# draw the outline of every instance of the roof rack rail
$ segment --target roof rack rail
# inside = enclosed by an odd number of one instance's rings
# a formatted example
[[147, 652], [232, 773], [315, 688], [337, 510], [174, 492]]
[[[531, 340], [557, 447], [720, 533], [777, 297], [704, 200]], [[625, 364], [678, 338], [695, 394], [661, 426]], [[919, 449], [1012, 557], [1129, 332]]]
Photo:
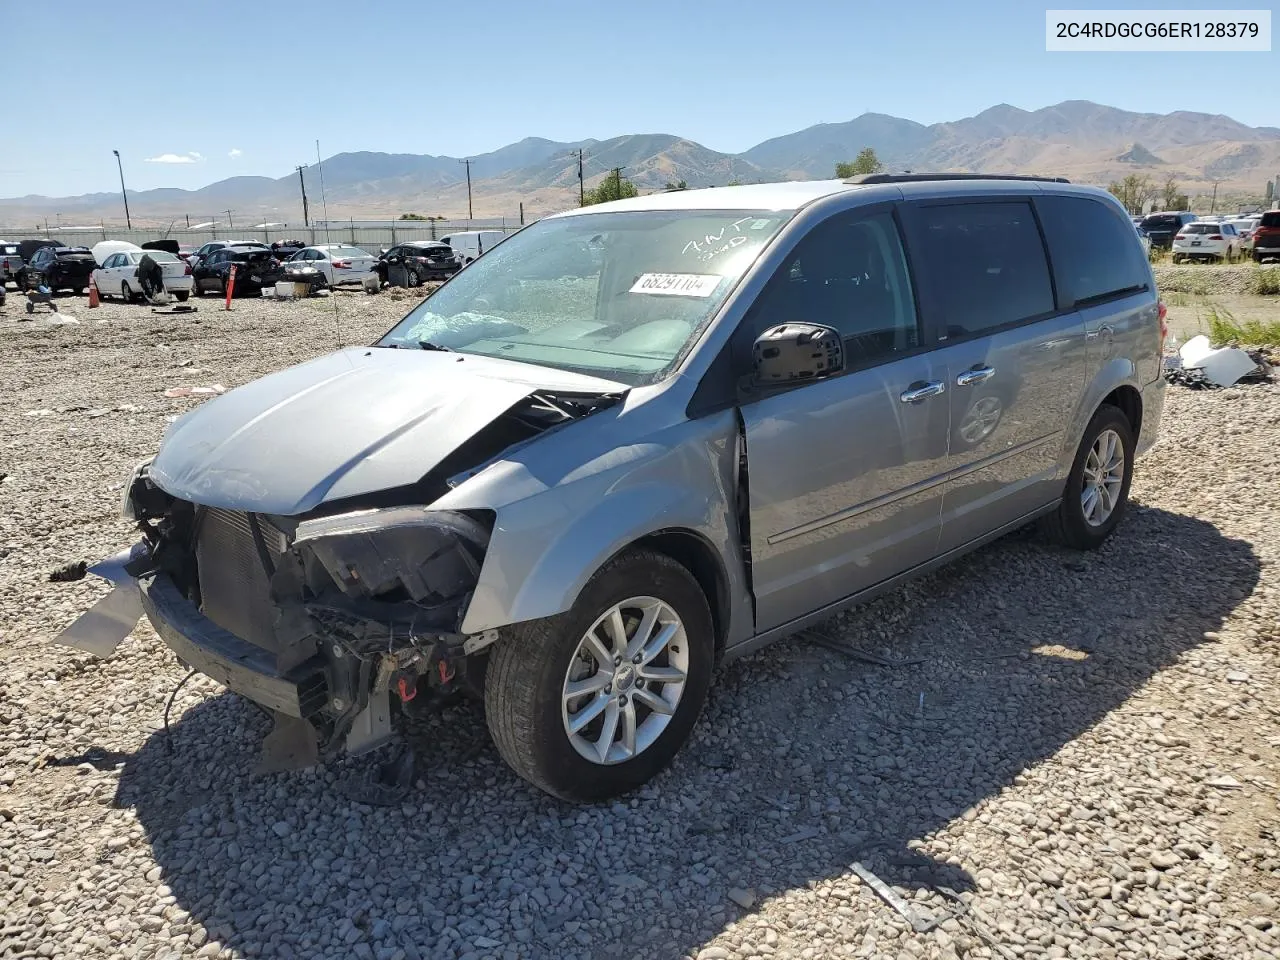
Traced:
[[961, 173], [915, 173], [893, 174], [878, 173], [848, 178], [842, 182], [853, 185], [960, 180], [1001, 180], [1070, 183], [1068, 178], [1005, 174]]

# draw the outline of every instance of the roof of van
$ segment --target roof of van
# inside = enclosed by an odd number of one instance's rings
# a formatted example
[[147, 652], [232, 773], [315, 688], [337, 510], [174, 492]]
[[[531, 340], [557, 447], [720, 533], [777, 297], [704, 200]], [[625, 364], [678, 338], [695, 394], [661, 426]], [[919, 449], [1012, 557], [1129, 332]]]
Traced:
[[754, 210], [793, 211], [825, 197], [847, 192], [889, 188], [896, 195], [910, 196], [917, 193], [956, 192], [990, 193], [1003, 187], [1016, 187], [1023, 191], [1050, 188], [1054, 191], [1105, 194], [1100, 188], [1070, 184], [1049, 179], [985, 177], [961, 174], [953, 178], [940, 174], [929, 179], [887, 178], [879, 182], [859, 183], [841, 180], [792, 181], [662, 192], [573, 209], [552, 216], [557, 217], [576, 216], [598, 212], [685, 210]]

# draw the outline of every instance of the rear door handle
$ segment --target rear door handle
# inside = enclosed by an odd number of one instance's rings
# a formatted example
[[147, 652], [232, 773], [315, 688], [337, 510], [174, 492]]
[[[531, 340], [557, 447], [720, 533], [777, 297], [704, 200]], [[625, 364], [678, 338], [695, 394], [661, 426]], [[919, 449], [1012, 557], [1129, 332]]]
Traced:
[[994, 368], [989, 366], [982, 366], [973, 368], [958, 375], [956, 379], [957, 386], [963, 387], [983, 382], [994, 376], [996, 372]]
[[1108, 324], [1104, 324], [1095, 330], [1087, 334], [1087, 339], [1096, 339], [1100, 336], [1109, 340], [1114, 336], [1114, 328]]
[[905, 403], [917, 403], [931, 397], [943, 394], [945, 390], [945, 383], [940, 380], [915, 383], [900, 395], [900, 400]]

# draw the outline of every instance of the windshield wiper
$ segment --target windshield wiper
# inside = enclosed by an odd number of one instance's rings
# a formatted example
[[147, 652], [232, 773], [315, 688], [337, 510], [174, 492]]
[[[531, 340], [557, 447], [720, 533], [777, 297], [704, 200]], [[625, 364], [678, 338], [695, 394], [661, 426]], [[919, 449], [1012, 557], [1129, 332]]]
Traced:
[[452, 348], [421, 339], [418, 343], [421, 350], [447, 352], [454, 352]]

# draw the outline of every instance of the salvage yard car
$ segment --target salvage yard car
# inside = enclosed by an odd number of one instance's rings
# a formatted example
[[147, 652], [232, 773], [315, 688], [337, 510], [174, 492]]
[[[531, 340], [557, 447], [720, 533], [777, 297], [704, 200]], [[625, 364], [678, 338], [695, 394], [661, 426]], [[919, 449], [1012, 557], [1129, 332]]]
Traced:
[[164, 277], [165, 290], [181, 302], [187, 300], [193, 288], [192, 268], [175, 254], [164, 251], [136, 250], [115, 252], [104, 258], [102, 265], [93, 271], [94, 282], [101, 296], [117, 296], [129, 303], [143, 295], [143, 286], [139, 278], [139, 265], [143, 257], [149, 254], [161, 267]]
[[212, 291], [224, 296], [230, 283], [231, 268], [235, 266], [236, 272], [232, 294], [258, 294], [263, 287], [273, 286], [282, 275], [281, 266], [264, 244], [225, 246], [212, 251], [191, 268], [194, 293], [198, 296]]
[[1175, 236], [1172, 245], [1172, 261], [1176, 264], [1188, 260], [1225, 261], [1230, 263], [1239, 255], [1241, 242], [1234, 226], [1225, 222], [1203, 221], [1186, 224]]
[[1058, 181], [966, 175], [877, 175], [849, 181], [786, 183], [664, 193], [573, 210], [527, 226], [450, 279], [373, 345], [340, 351], [232, 390], [181, 417], [124, 486], [123, 505], [142, 541], [92, 569], [117, 587], [59, 639], [106, 655], [145, 614], [180, 660], [273, 712], [275, 727], [264, 743], [267, 769], [365, 751], [392, 738], [391, 707], [468, 689], [483, 698], [488, 727], [502, 757], [524, 778], [557, 797], [587, 802], [622, 794], [650, 780], [670, 762], [700, 716], [716, 662], [750, 652], [1036, 520], [1054, 541], [1085, 550], [1102, 545], [1124, 515], [1135, 458], [1154, 443], [1164, 402], [1161, 355], [1166, 323], [1150, 267], [1124, 210], [1104, 191]]
[[87, 292], [90, 277], [97, 265], [90, 250], [85, 247], [44, 246], [36, 250], [21, 272], [19, 280], [22, 289], [30, 291], [43, 286], [54, 293], [64, 289], [70, 289], [78, 293]]

